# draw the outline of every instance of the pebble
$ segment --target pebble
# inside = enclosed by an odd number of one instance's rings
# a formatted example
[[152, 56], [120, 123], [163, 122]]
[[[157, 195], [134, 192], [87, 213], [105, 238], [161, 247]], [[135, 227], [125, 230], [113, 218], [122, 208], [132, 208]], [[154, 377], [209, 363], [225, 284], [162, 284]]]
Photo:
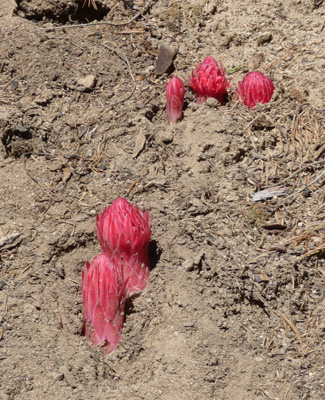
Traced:
[[88, 91], [94, 88], [96, 83], [96, 77], [93, 75], [88, 75], [84, 77], [79, 79], [77, 82], [77, 84], [80, 88], [80, 89], [84, 91]]
[[155, 71], [157, 75], [160, 75], [168, 71], [168, 70], [171, 66], [173, 62], [176, 52], [175, 48], [166, 43], [162, 42], [160, 46], [157, 60], [156, 61]]
[[194, 271], [196, 269], [194, 263], [193, 259], [189, 259], [185, 260], [182, 264], [182, 267], [184, 267], [186, 271]]
[[168, 144], [172, 142], [173, 140], [173, 134], [172, 130], [167, 129], [159, 133], [158, 138], [159, 141], [165, 144]]
[[63, 374], [66, 381], [72, 388], [77, 388], [77, 384], [72, 374], [68, 369], [67, 367], [63, 366], [62, 365], [59, 369], [59, 373], [60, 372]]
[[209, 97], [206, 102], [206, 103], [209, 107], [214, 108], [216, 109], [220, 107], [220, 104], [218, 100], [214, 98], [210, 97]]
[[55, 381], [59, 381], [63, 380], [64, 376], [64, 374], [62, 372], [54, 371], [50, 373], [50, 378], [54, 380]]

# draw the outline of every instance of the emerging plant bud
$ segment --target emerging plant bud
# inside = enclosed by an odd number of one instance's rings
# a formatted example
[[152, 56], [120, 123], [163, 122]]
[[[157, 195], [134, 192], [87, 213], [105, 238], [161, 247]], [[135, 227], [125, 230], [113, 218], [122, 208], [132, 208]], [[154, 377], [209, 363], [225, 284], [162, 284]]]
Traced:
[[111, 260], [105, 254], [101, 254], [93, 260], [90, 265], [87, 261], [85, 269], [82, 272], [82, 288], [83, 308], [84, 330], [85, 336], [95, 345], [101, 345], [107, 354], [113, 351], [119, 342], [121, 332], [123, 325], [126, 294], [125, 288], [128, 281], [123, 283], [123, 279], [120, 267]]
[[175, 76], [174, 76], [166, 86], [166, 110], [169, 122], [169, 124], [174, 124], [181, 119], [183, 114], [182, 112], [185, 92], [185, 88], [181, 79]]
[[272, 80], [264, 75], [262, 72], [254, 71], [249, 73], [244, 77], [243, 81], [239, 83], [236, 91], [238, 96], [242, 101], [248, 108], [253, 108], [259, 103], [268, 103], [273, 95], [274, 90], [274, 86]]
[[224, 99], [227, 89], [230, 84], [230, 79], [228, 82], [225, 76], [226, 71], [220, 62], [220, 68], [217, 62], [213, 57], [209, 56], [196, 68], [196, 72], [192, 71], [192, 75], [189, 83], [191, 87], [195, 93], [197, 97], [197, 102], [200, 104], [204, 103], [209, 97], [215, 98], [222, 104], [224, 103]]
[[103, 250], [109, 257], [114, 259], [116, 263], [121, 262], [122, 264], [123, 279], [128, 280], [127, 289], [128, 293], [137, 292], [144, 289], [148, 283], [149, 277], [148, 249], [151, 233], [151, 222], [148, 211], [143, 212], [136, 206], [132, 206], [128, 201], [123, 198], [118, 198], [96, 219], [96, 228], [99, 241]]

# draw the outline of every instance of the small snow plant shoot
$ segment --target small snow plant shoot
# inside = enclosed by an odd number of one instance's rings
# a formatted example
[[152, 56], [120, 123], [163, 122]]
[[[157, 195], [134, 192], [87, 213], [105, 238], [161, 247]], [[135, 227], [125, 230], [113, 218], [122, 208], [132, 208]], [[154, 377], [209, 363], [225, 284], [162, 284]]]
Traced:
[[224, 98], [228, 88], [230, 84], [230, 79], [228, 82], [225, 75], [227, 71], [223, 68], [222, 64], [218, 65], [217, 61], [213, 57], [209, 56], [196, 68], [196, 71], [192, 70], [192, 74], [189, 82], [190, 86], [197, 96], [197, 100], [198, 104], [202, 104], [210, 97], [217, 99], [221, 105], [224, 103]]
[[242, 81], [238, 85], [237, 90], [237, 95], [245, 105], [249, 108], [254, 108], [259, 103], [268, 103], [273, 95], [274, 89], [274, 85], [271, 79], [267, 77], [262, 73], [257, 71], [254, 71], [247, 74]]
[[105, 254], [101, 254], [93, 260], [90, 265], [87, 261], [85, 269], [82, 272], [82, 290], [83, 308], [84, 330], [85, 335], [93, 344], [102, 346], [106, 354], [111, 353], [119, 343], [120, 335], [123, 325], [126, 294], [125, 288], [128, 281], [123, 282], [123, 279], [120, 267], [114, 261], [110, 259]]
[[183, 112], [182, 113], [185, 92], [185, 88], [181, 79], [175, 76], [174, 76], [166, 86], [166, 111], [168, 118], [170, 124], [174, 124], [182, 118]]
[[103, 212], [96, 220], [96, 229], [98, 238], [103, 251], [109, 258], [114, 259], [116, 263], [121, 265], [124, 282], [127, 280], [127, 294], [141, 291], [146, 287], [149, 277], [148, 249], [151, 233], [151, 222], [148, 211], [144, 212], [137, 207], [132, 205], [124, 198], [118, 198], [107, 208]]

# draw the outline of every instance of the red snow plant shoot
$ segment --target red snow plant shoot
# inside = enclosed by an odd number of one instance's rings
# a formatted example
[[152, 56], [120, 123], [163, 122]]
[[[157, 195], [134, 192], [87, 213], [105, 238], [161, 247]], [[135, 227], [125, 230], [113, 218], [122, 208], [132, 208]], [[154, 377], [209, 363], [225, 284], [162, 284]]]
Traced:
[[259, 103], [268, 103], [273, 95], [274, 90], [274, 86], [272, 80], [264, 75], [262, 72], [254, 71], [249, 73], [244, 77], [243, 81], [238, 84], [237, 91], [237, 95], [248, 108], [253, 108]]
[[151, 233], [151, 222], [148, 211], [143, 212], [136, 206], [132, 206], [125, 198], [118, 198], [107, 208], [103, 212], [100, 216], [97, 216], [96, 227], [98, 238], [103, 251], [110, 258], [114, 259], [118, 264], [120, 262], [124, 280], [128, 280], [127, 285], [127, 291], [129, 295], [132, 292], [138, 292], [144, 289], [148, 283], [149, 277], [148, 249]]
[[195, 93], [197, 97], [197, 102], [200, 104], [204, 103], [209, 97], [215, 98], [222, 104], [224, 103], [224, 99], [227, 89], [230, 84], [230, 79], [228, 82], [225, 75], [226, 71], [220, 62], [220, 67], [216, 61], [213, 57], [209, 56], [196, 68], [196, 71], [192, 70], [192, 75], [190, 79], [189, 83], [192, 89]]
[[123, 282], [123, 280], [120, 268], [104, 254], [101, 254], [93, 260], [91, 264], [87, 262], [85, 270], [82, 273], [82, 288], [83, 308], [84, 330], [85, 336], [89, 338], [94, 345], [101, 345], [107, 354], [111, 353], [118, 344], [123, 325], [125, 301], [125, 287], [127, 282]]
[[174, 76], [166, 86], [166, 110], [169, 122], [169, 124], [174, 124], [181, 119], [183, 114], [182, 112], [185, 92], [185, 88], [181, 79], [175, 76]]

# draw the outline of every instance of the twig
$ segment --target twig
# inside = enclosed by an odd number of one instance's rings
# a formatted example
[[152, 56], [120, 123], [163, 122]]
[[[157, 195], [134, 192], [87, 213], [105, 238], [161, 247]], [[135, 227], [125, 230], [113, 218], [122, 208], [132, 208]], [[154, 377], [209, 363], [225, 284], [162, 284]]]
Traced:
[[319, 246], [318, 246], [302, 255], [300, 258], [301, 259], [303, 259], [307, 257], [315, 254], [323, 250], [325, 250], [325, 243], [324, 243]]
[[14, 234], [10, 234], [4, 237], [0, 238], [0, 248], [1, 248], [9, 244], [11, 244], [15, 242], [15, 240], [19, 238], [22, 234], [20, 233], [12, 233]]
[[301, 336], [298, 330], [292, 322], [282, 313], [278, 311], [274, 310], [273, 310], [275, 313], [276, 314], [283, 319], [283, 321], [287, 323], [296, 335], [299, 341], [301, 348], [303, 347]]
[[[123, 51], [121, 50], [120, 50], [123, 55], [123, 57], [119, 54], [117, 50], [109, 46], [104, 44], [104, 47], [116, 53], [127, 65], [129, 72], [131, 78], [133, 82], [133, 87], [131, 92], [129, 96], [124, 99], [121, 100], [114, 103], [109, 103], [109, 106], [114, 106], [123, 102], [131, 98], [136, 88], [136, 82], [131, 69], [130, 64], [127, 57]], [[124, 60], [123, 58], [124, 56]]]
[[297, 192], [293, 193], [285, 198], [284, 200], [283, 198], [283, 202], [292, 197], [297, 195], [302, 192], [307, 188], [315, 183], [324, 175], [325, 175], [325, 170], [323, 170], [314, 180], [307, 184], [303, 187], [298, 190]]
[[251, 259], [245, 264], [246, 266], [253, 263], [261, 258], [262, 258], [270, 254], [273, 250], [269, 250], [257, 256], [252, 259]]
[[301, 167], [288, 177], [284, 179], [278, 183], [280, 185], [286, 182], [298, 174], [302, 171], [310, 167], [323, 163], [325, 163], [325, 159], [323, 159], [318, 161], [317, 161], [313, 163], [308, 164], [302, 167]]
[[100, 25], [120, 26], [123, 26], [129, 24], [137, 19], [142, 14], [139, 12], [133, 16], [130, 20], [123, 22], [118, 23], [108, 22], [102, 22], [104, 21], [99, 22], [95, 22], [82, 24], [70, 25], [66, 25], [57, 27], [53, 27], [41, 28], [37, 30], [39, 31], [44, 31], [59, 30], [63, 29], [72, 28], [86, 27]]
[[126, 194], [129, 194], [132, 189], [139, 183], [148, 172], [149, 171], [149, 167], [147, 167], [144, 171], [140, 176], [140, 177], [135, 180], [129, 187], [127, 190]]
[[[26, 165], [26, 160], [25, 156], [35, 154], [39, 156], [43, 156], [51, 158], [57, 158], [49, 153], [45, 153], [39, 152], [40, 153], [27, 152], [29, 153], [25, 153], [22, 155], [23, 165], [24, 170], [27, 176], [31, 179], [46, 193], [46, 192], [42, 187], [38, 181], [28, 172]], [[51, 195], [55, 196], [55, 194], [52, 190], [48, 189]]]
[[25, 272], [30, 268], [32, 268], [30, 267], [34, 264], [30, 264], [24, 268], [21, 272], [19, 276], [19, 280]]
[[[281, 312], [274, 309], [270, 302], [268, 301], [263, 297], [257, 293], [255, 291], [255, 294], [258, 298], [266, 307], [271, 312], [273, 312], [285, 322], [287, 323], [296, 335], [299, 341], [300, 345], [300, 351], [303, 347], [303, 345], [301, 336], [298, 330], [294, 324]], [[253, 284], [260, 293], [260, 289], [255, 282]]]
[[26, 161], [25, 154], [23, 154], [22, 157], [23, 163], [23, 167], [25, 172], [27, 176], [31, 179], [37, 184], [39, 184], [39, 183], [28, 171], [26, 165]]
[[[93, 6], [95, 10], [98, 10], [98, 8], [97, 8], [95, 0], [88, 0], [88, 7]], [[85, 8], [85, 6], [87, 2], [87, 0], [84, 0], [83, 8], [84, 6]]]

